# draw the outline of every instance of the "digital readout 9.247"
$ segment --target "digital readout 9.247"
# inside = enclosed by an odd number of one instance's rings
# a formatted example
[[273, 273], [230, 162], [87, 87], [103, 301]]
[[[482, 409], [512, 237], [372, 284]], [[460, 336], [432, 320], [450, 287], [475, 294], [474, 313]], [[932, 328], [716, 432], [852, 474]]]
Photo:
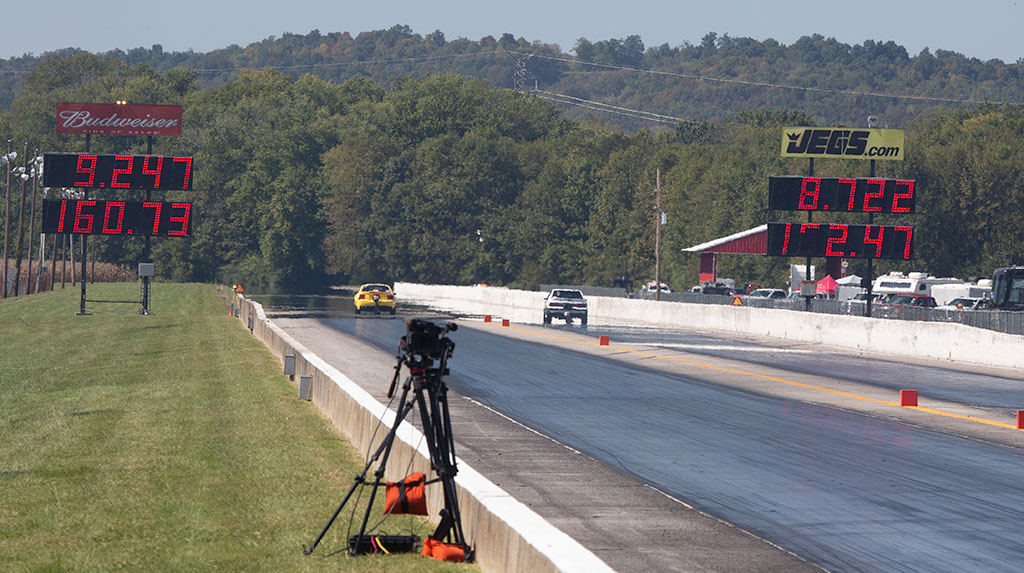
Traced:
[[110, 155], [71, 153], [45, 153], [44, 158], [44, 186], [73, 188], [96, 189], [190, 190], [192, 186], [192, 157], [133, 155]]
[[834, 257], [905, 260], [913, 259], [914, 251], [913, 226], [855, 225], [820, 223], [768, 223], [767, 238], [767, 255], [801, 257]]
[[168, 236], [191, 236], [192, 203], [175, 202], [80, 200], [62, 199], [44, 199], [43, 204], [42, 232], [61, 234]]
[[915, 213], [915, 180], [867, 178], [840, 178], [789, 176], [769, 176], [769, 209], [792, 211], [821, 211], [907, 214]]

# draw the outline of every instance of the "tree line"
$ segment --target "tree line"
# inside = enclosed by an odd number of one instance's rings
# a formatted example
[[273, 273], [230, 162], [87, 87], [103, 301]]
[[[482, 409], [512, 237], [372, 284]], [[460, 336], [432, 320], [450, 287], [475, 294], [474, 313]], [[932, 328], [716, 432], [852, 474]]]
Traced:
[[[184, 110], [182, 138], [157, 138], [154, 154], [195, 156], [194, 190], [167, 192], [163, 199], [194, 202], [194, 237], [153, 239], [153, 256], [159, 275], [172, 280], [242, 282], [248, 289], [314, 293], [329, 285], [376, 281], [482, 283], [535, 289], [541, 282], [611, 286], [615, 278], [653, 279], [655, 224], [654, 200], [655, 172], [660, 171], [666, 224], [662, 229], [663, 278], [678, 290], [696, 283], [698, 259], [681, 249], [772, 221], [793, 221], [796, 214], [767, 210], [767, 176], [805, 174], [807, 162], [779, 157], [781, 126], [814, 125], [815, 120], [800, 109], [752, 108], [722, 122], [680, 122], [673, 130], [632, 132], [567, 118], [556, 106], [531, 94], [494, 87], [485, 80], [447, 73], [394, 78], [385, 85], [366, 76], [333, 83], [308, 73], [295, 77], [275, 70], [245, 70], [216, 87], [202, 89], [196, 71], [179, 67], [160, 72], [147, 63], [129, 65], [106, 56], [81, 52], [40, 63], [27, 77], [25, 92], [0, 114], [0, 135], [45, 151], [82, 151], [83, 137], [55, 135], [56, 102], [79, 101], [181, 104]], [[1024, 112], [1016, 106], [980, 106], [923, 112], [906, 126], [906, 161], [879, 161], [878, 176], [918, 180], [917, 257], [912, 269], [943, 275], [990, 275], [993, 267], [1023, 262], [1024, 208]], [[744, 281], [784, 287], [790, 260], [735, 254], [721, 257], [718, 274]], [[140, 238], [95, 237], [99, 260], [133, 266], [142, 254]], [[145, 153], [145, 138], [93, 136], [91, 150], [101, 153]], [[821, 176], [867, 176], [866, 161], [817, 160], [814, 173]], [[814, 219], [862, 223], [858, 216], [832, 214]], [[104, 190], [98, 198], [128, 197], [130, 192]], [[893, 268], [893, 263], [876, 263], [876, 273]], [[853, 261], [850, 271], [864, 274], [861, 261]]]
[[[985, 61], [935, 46], [912, 54], [895, 42], [868, 39], [853, 45], [812, 33], [787, 46], [771, 38], [759, 40], [709, 32], [696, 44], [680, 39], [679, 45], [646, 46], [639, 35], [593, 41], [583, 38], [566, 47], [505, 33], [497, 37], [448, 39], [440, 29], [422, 36], [403, 24], [359, 33], [313, 31], [267, 38], [244, 46], [234, 45], [204, 53], [165, 51], [160, 45], [112, 50], [100, 57], [129, 67], [145, 64], [162, 73], [177, 68], [196, 70], [200, 89], [212, 89], [238, 78], [242, 70], [273, 68], [295, 80], [307, 72], [334, 84], [363, 76], [388, 89], [401, 77], [448, 73], [484, 80], [494, 87], [514, 88], [518, 78], [523, 86], [586, 100], [696, 121], [722, 122], [750, 109], [799, 109], [821, 125], [863, 126], [867, 115], [881, 116], [890, 128], [906, 127], [913, 118], [927, 111], [953, 107], [972, 107], [977, 102], [1024, 102], [1024, 58], [1011, 63], [995, 59]], [[80, 53], [69, 48], [49, 53], [0, 60], [0, 109], [7, 108], [28, 89], [25, 78], [39, 65], [51, 67]], [[644, 126], [656, 131], [667, 125], [629, 115], [593, 111], [585, 105], [566, 105], [562, 111], [572, 119], [614, 125], [631, 133]]]

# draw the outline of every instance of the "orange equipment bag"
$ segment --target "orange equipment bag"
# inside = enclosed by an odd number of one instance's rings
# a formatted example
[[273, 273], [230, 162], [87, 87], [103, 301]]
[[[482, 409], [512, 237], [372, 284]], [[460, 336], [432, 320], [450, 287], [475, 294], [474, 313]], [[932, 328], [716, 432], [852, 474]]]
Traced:
[[425, 476], [421, 471], [408, 476], [400, 483], [386, 482], [386, 497], [384, 513], [427, 515], [427, 508], [424, 490]]
[[465, 562], [465, 550], [461, 545], [444, 543], [429, 536], [428, 535], [424, 541], [421, 553], [424, 556], [431, 557], [439, 560], [453, 562]]

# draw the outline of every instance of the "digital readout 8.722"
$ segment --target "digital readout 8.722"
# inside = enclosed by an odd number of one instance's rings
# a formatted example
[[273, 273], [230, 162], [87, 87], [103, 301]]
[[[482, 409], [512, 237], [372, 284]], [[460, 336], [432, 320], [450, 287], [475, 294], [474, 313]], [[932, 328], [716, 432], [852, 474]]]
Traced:
[[769, 209], [791, 211], [821, 211], [907, 214], [915, 213], [915, 181], [911, 180], [868, 178], [839, 178], [792, 176], [769, 176]]

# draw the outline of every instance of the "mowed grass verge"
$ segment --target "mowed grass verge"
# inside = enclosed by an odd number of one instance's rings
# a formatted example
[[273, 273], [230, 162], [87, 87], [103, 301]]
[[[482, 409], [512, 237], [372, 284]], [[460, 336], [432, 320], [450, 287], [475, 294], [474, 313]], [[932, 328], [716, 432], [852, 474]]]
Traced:
[[[302, 545], [313, 541], [364, 465], [363, 453], [355, 451], [310, 402], [298, 400], [295, 384], [281, 373], [280, 363], [226, 309], [228, 295], [212, 285], [155, 283], [150, 316], [137, 315], [137, 304], [87, 303], [91, 316], [79, 316], [79, 287], [0, 301], [0, 562], [5, 570], [198, 570], [467, 571], [473, 566], [447, 564], [416, 555], [346, 557], [342, 551], [349, 532], [350, 502], [312, 557], [302, 555]], [[133, 300], [139, 297], [139, 285], [134, 283], [88, 284], [88, 299]], [[427, 536], [434, 527], [417, 517], [390, 516], [379, 532]], [[365, 505], [359, 505], [352, 534], [357, 530]], [[377, 523], [383, 507], [373, 509], [371, 524]]]

